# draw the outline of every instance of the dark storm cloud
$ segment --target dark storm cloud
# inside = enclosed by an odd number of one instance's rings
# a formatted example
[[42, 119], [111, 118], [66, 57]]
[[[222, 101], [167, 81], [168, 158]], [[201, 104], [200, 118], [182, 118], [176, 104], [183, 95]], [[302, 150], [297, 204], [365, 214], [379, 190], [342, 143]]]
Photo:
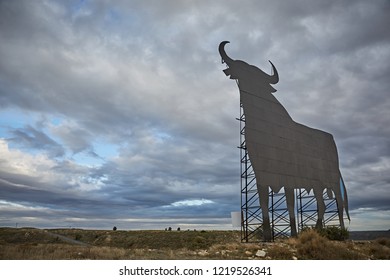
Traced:
[[[239, 95], [235, 83], [225, 78], [217, 49], [219, 41], [230, 40], [227, 51], [233, 58], [244, 60], [270, 73], [269, 59], [276, 65], [280, 75], [276, 96], [296, 121], [332, 133], [338, 146], [341, 170], [347, 185], [351, 209], [367, 208], [388, 209], [390, 172], [389, 125], [390, 120], [388, 91], [390, 87], [390, 38], [388, 30], [390, 5], [388, 1], [191, 1], [166, 1], [69, 1], [0, 1], [0, 109], [17, 110], [36, 116], [40, 122], [26, 120], [26, 124], [15, 126], [10, 119], [8, 134], [0, 139], [2, 190], [0, 200], [17, 204], [15, 214], [24, 206], [40, 206], [61, 217], [98, 217], [143, 219], [192, 217], [199, 223], [198, 217], [225, 218], [239, 207], [239, 168], [238, 133]], [[197, 205], [174, 204], [181, 201], [199, 201], [203, 199], [214, 202]], [[112, 155], [104, 151], [103, 145], [112, 146]], [[38, 208], [35, 215], [50, 216]], [[105, 223], [95, 220], [96, 227]], [[76, 162], [83, 157], [84, 163]]]
[[40, 150], [46, 152], [53, 157], [59, 157], [63, 156], [65, 152], [62, 146], [42, 132], [28, 125], [26, 128], [13, 130], [10, 132], [14, 137], [7, 139], [12, 143], [22, 148]]

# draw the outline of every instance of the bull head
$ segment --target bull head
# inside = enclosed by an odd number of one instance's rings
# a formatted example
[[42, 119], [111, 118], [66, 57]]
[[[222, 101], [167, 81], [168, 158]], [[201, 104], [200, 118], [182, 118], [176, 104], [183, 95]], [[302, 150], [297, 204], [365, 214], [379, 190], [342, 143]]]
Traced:
[[219, 46], [219, 52], [222, 59], [222, 63], [226, 63], [228, 67], [227, 69], [223, 70], [226, 76], [230, 76], [230, 79], [234, 79], [239, 81], [239, 82], [248, 78], [257, 80], [259, 83], [263, 84], [267, 83], [272, 89], [271, 92], [275, 92], [277, 90], [273, 89], [269, 84], [276, 84], [279, 80], [278, 72], [275, 67], [271, 61], [269, 61], [272, 67], [273, 71], [273, 75], [270, 75], [264, 72], [260, 69], [252, 65], [250, 65], [243, 61], [239, 60], [234, 60], [227, 55], [224, 49], [225, 45], [230, 41], [222, 41]]

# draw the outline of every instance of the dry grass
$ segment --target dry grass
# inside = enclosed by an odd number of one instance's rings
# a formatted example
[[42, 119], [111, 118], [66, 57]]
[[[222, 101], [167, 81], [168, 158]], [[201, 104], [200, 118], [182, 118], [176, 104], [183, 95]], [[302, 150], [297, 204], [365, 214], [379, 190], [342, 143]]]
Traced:
[[301, 233], [298, 239], [297, 249], [298, 257], [302, 259], [331, 260], [379, 259], [390, 259], [390, 239], [386, 238], [383, 238], [372, 241], [362, 241], [358, 242], [350, 241], [331, 241], [320, 235], [314, 230], [309, 230]]
[[73, 259], [71, 260], [80, 259], [90, 259], [94, 260], [103, 259], [127, 259], [130, 253], [123, 249], [107, 247], [89, 247], [64, 244], [29, 244], [27, 245], [0, 245], [0, 259], [7, 259], [12, 260], [23, 259], [27, 260], [38, 259], [42, 260]]
[[272, 259], [285, 260], [289, 260], [293, 259], [294, 255], [296, 257], [296, 249], [289, 246], [284, 243], [282, 243], [278, 246], [273, 246], [271, 247], [267, 250], [269, 258]]
[[[300, 259], [314, 259], [318, 260], [327, 259], [390, 259], [390, 239], [383, 238], [373, 241], [356, 242], [352, 241], [331, 241], [312, 230], [305, 231], [297, 238], [284, 239], [271, 243], [240, 243], [240, 231], [190, 231], [186, 232], [144, 231], [113, 231], [69, 229], [60, 229], [47, 231], [36, 229], [26, 229], [0, 228], [0, 259], [86, 259], [98, 260], [133, 259], [277, 259], [281, 260]], [[87, 246], [72, 244], [71, 240], [83, 241]], [[255, 254], [260, 250], [266, 253], [266, 257], [260, 257]], [[63, 239], [62, 236], [66, 236], [69, 240]]]
[[297, 249], [298, 258], [303, 259], [328, 260], [336, 260], [359, 259], [364, 259], [365, 256], [354, 250], [350, 247], [344, 242], [331, 241], [320, 235], [317, 231], [313, 230], [308, 230], [301, 233], [298, 240]]
[[368, 250], [371, 256], [375, 257], [377, 259], [387, 260], [390, 259], [390, 239], [386, 238], [381, 238], [379, 239], [378, 239], [369, 246]]

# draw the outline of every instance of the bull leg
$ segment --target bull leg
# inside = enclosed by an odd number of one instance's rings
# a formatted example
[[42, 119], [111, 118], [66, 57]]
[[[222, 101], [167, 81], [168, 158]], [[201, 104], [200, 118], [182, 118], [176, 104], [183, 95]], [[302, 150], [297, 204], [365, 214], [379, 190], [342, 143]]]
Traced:
[[295, 202], [294, 189], [285, 187], [286, 202], [289, 215], [290, 224], [291, 234], [292, 237], [296, 237], [297, 236], [297, 232], [295, 214], [294, 210], [295, 208]]
[[317, 204], [318, 220], [317, 218], [316, 228], [318, 229], [322, 229], [323, 227], [323, 222], [325, 210], [325, 203], [323, 199], [323, 194], [322, 189], [314, 189], [314, 194], [316, 198]]
[[259, 196], [261, 211], [262, 209], [263, 227], [263, 237], [264, 241], [272, 241], [272, 237], [271, 233], [270, 222], [268, 207], [269, 203], [269, 187], [257, 185], [258, 192]]
[[341, 229], [345, 229], [343, 214], [344, 209], [343, 206], [343, 200], [341, 194], [342, 193], [338, 190], [335, 190], [335, 195], [337, 207], [339, 220]]

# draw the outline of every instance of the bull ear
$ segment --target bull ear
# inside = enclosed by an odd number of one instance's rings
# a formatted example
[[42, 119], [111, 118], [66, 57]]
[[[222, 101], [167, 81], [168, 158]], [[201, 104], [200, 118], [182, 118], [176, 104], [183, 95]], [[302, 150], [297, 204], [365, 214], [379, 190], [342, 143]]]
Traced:
[[279, 77], [278, 72], [276, 68], [271, 61], [269, 61], [272, 66], [273, 71], [273, 75], [271, 75], [273, 76], [269, 75], [269, 80], [270, 84], [274, 84], [278, 83], [279, 79]]

